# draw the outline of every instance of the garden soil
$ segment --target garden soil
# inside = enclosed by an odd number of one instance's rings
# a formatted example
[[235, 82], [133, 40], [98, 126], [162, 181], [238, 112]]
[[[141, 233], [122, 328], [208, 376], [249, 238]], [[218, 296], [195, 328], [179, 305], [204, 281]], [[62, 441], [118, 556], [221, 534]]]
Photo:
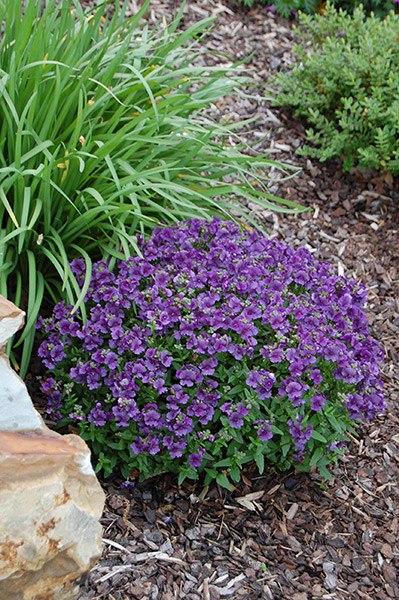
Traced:
[[[250, 57], [244, 67], [254, 83], [244, 96], [221, 98], [210, 115], [235, 121], [256, 117], [245, 129], [245, 138], [253, 153], [270, 152], [270, 159], [297, 165], [303, 169], [295, 178], [272, 182], [269, 191], [310, 208], [309, 212], [293, 216], [248, 207], [269, 234], [293, 246], [306, 246], [318, 259], [330, 261], [344, 276], [365, 282], [369, 295], [367, 312], [372, 335], [383, 344], [386, 355], [383, 371], [388, 409], [385, 415], [359, 429], [359, 438], [352, 437], [349, 452], [331, 471], [333, 482], [326, 482], [316, 473], [259, 474], [250, 468], [244, 472], [243, 480], [231, 493], [215, 485], [204, 489], [198, 484], [178, 486], [175, 477], [163, 475], [135, 485], [131, 490], [120, 489], [120, 480], [102, 482], [108, 498], [102, 520], [104, 531], [104, 554], [81, 587], [79, 600], [173, 600], [261, 599], [268, 600], [353, 599], [368, 600], [398, 598], [399, 539], [399, 184], [390, 174], [377, 174], [370, 171], [342, 172], [341, 161], [320, 162], [299, 156], [296, 151], [305, 141], [305, 126], [269, 103], [264, 85], [276, 71], [289, 69], [295, 37], [291, 23], [260, 6], [248, 11], [213, 0], [195, 0], [186, 4], [181, 28], [208, 16], [218, 17], [212, 30], [202, 43], [202, 61], [230, 63]], [[172, 0], [152, 1], [147, 19], [152, 26], [164, 18], [169, 23], [179, 5]], [[138, 7], [132, 2], [128, 9], [134, 13]]]

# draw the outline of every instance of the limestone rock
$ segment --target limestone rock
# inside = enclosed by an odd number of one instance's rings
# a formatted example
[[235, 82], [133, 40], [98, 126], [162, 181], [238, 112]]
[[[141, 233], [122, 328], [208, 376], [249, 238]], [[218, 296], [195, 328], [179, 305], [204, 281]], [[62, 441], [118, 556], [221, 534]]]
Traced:
[[23, 325], [25, 313], [17, 307], [11, 302], [7, 300], [2, 296], [0, 296], [0, 350], [7, 342]]
[[24, 430], [43, 430], [45, 426], [40, 416], [34, 408], [26, 388], [23, 382], [19, 377], [10, 367], [8, 358], [0, 353], [0, 429], [13, 431]]
[[[71, 600], [77, 596], [80, 581], [94, 564], [101, 553], [102, 530], [99, 521], [104, 505], [104, 494], [92, 469], [88, 447], [82, 439], [74, 435], [61, 435], [48, 429], [33, 406], [23, 382], [10, 367], [7, 358], [0, 351], [0, 598], [18, 600]], [[3, 347], [9, 337], [21, 327], [24, 315], [18, 308], [0, 297], [0, 343]]]
[[19, 309], [12, 303], [0, 296], [0, 430], [13, 430], [13, 431], [29, 429], [44, 429], [44, 424], [38, 413], [34, 409], [30, 398], [23, 382], [15, 372], [10, 367], [8, 359], [2, 351], [8, 341], [22, 326], [25, 313]]

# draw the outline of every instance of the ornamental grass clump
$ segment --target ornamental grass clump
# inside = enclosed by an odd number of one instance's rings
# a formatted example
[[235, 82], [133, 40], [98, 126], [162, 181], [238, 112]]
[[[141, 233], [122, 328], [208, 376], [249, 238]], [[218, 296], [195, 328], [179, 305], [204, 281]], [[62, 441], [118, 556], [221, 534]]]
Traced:
[[[330, 476], [326, 466], [342, 452], [347, 433], [359, 419], [373, 419], [385, 406], [378, 364], [384, 356], [380, 345], [370, 337], [363, 307], [367, 296], [364, 286], [337, 275], [329, 263], [315, 261], [306, 248], [295, 250], [256, 231], [243, 231], [235, 224], [215, 218], [211, 223], [193, 219], [173, 227], [155, 230], [148, 242], [140, 241], [141, 255], [119, 263], [113, 273], [103, 260], [94, 265], [92, 279], [85, 299], [87, 322], [62, 302], [55, 307], [52, 317], [39, 322], [45, 337], [38, 352], [51, 374], [42, 385], [48, 399], [47, 413], [62, 426], [73, 425], [90, 444], [106, 476], [119, 469], [126, 479], [138, 472], [143, 479], [164, 471], [178, 473], [180, 482], [205, 474], [205, 485], [213, 480], [229, 488], [229, 481], [239, 482], [242, 465], [254, 460], [261, 474], [267, 464], [283, 470], [293, 466], [307, 472], [314, 464], [325, 477]], [[70, 266], [83, 284], [85, 273], [85, 262], [78, 258]]]

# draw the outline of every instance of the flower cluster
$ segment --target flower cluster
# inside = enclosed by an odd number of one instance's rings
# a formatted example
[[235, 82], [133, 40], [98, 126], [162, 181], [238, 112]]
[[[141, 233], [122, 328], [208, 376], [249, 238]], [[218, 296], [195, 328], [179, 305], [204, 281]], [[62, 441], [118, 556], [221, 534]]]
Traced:
[[[257, 232], [242, 231], [235, 223], [215, 219], [210, 223], [194, 219], [169, 228], [157, 229], [147, 243], [140, 239], [141, 255], [119, 263], [112, 273], [105, 261], [94, 265], [92, 280], [85, 301], [87, 320], [62, 303], [56, 306], [52, 317], [39, 323], [46, 337], [38, 351], [51, 375], [44, 383], [49, 415], [65, 424], [75, 422], [84, 438], [91, 440], [100, 465], [108, 473], [118, 464], [127, 479], [134, 468], [147, 477], [163, 470], [177, 471], [184, 477], [196, 478], [203, 469], [209, 479], [238, 480], [242, 464], [252, 459], [262, 466], [264, 456], [283, 470], [299, 460], [305, 470], [315, 463], [321, 469], [339, 453], [347, 430], [355, 419], [371, 419], [385, 408], [378, 363], [384, 355], [378, 343], [370, 337], [363, 307], [366, 297], [365, 287], [337, 275], [328, 263], [316, 262], [305, 248], [297, 250]], [[76, 259], [71, 266], [79, 282], [84, 276], [84, 260]]]

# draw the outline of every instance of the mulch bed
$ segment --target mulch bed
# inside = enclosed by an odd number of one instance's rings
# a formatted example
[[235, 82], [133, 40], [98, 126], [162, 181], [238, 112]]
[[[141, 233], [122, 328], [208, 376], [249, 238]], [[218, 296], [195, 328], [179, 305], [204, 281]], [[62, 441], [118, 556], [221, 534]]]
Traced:
[[[204, 61], [240, 60], [255, 52], [248, 64], [254, 84], [250, 97], [229, 97], [218, 102], [217, 112], [234, 120], [257, 116], [257, 120], [246, 127], [247, 142], [255, 143], [251, 151], [271, 153], [269, 158], [302, 166], [301, 174], [287, 181], [274, 181], [270, 191], [313, 209], [299, 215], [280, 215], [250, 207], [270, 234], [296, 247], [307, 246], [317, 258], [331, 261], [343, 275], [363, 281], [369, 290], [368, 317], [373, 336], [383, 344], [386, 354], [383, 370], [389, 407], [387, 414], [359, 428], [360, 437], [352, 440], [349, 453], [330, 469], [335, 481], [326, 483], [318, 474], [267, 473], [260, 477], [255, 470], [245, 470], [242, 482], [231, 493], [215, 485], [203, 490], [200, 484], [177, 486], [176, 479], [164, 474], [128, 490], [120, 488], [120, 481], [102, 482], [108, 498], [102, 520], [104, 531], [104, 554], [81, 587], [79, 600], [108, 600], [237, 599], [304, 600], [316, 598], [338, 600], [399, 598], [398, 574], [399, 460], [399, 193], [398, 180], [364, 170], [343, 174], [340, 161], [321, 163], [298, 156], [295, 151], [305, 139], [305, 126], [267, 102], [262, 84], [280, 69], [287, 69], [292, 59], [293, 36], [291, 23], [258, 6], [249, 12], [214, 0], [194, 0], [186, 5], [182, 27], [207, 16], [219, 16], [203, 45]], [[179, 6], [172, 0], [153, 0], [147, 19], [153, 24], [163, 17], [168, 21]], [[214, 51], [225, 53], [227, 59], [210, 53]], [[129, 9], [137, 10], [133, 1]]]

